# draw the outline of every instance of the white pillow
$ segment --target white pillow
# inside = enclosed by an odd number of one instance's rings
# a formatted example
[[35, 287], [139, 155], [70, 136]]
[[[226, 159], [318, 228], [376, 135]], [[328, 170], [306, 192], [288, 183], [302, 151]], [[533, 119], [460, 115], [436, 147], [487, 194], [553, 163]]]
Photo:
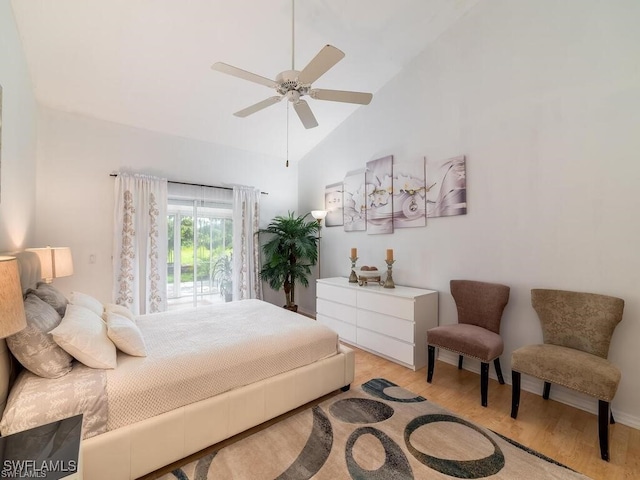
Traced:
[[147, 356], [146, 347], [142, 333], [137, 325], [131, 320], [122, 315], [110, 311], [107, 315], [107, 334], [119, 350], [129, 355], [142, 357]]
[[101, 318], [92, 311], [84, 307], [74, 304], [69, 304], [64, 317], [59, 325], [50, 332], [54, 340], [59, 346], [76, 359], [89, 367], [101, 369], [112, 369], [116, 367], [116, 347], [108, 337], [107, 332], [107, 327]]
[[135, 322], [135, 316], [127, 307], [120, 305], [112, 303], [108, 303], [104, 305], [105, 311], [103, 317], [106, 322], [108, 314], [112, 312], [125, 317], [129, 319], [133, 322]]
[[93, 297], [87, 294], [82, 293], [73, 291], [70, 296], [69, 302], [72, 304], [84, 307], [90, 310], [99, 316], [102, 317], [104, 309], [103, 305], [100, 301]]

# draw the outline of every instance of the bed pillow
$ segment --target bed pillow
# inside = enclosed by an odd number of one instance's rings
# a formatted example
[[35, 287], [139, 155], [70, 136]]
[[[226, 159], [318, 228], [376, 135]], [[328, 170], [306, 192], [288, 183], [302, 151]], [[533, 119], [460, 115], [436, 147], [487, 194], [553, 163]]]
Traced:
[[139, 327], [130, 319], [124, 316], [114, 312], [107, 313], [107, 335], [111, 339], [118, 349], [127, 354], [134, 356], [139, 356], [143, 357], [147, 355], [145, 342]]
[[105, 311], [103, 317], [105, 321], [107, 321], [107, 317], [109, 313], [115, 313], [129, 319], [133, 322], [135, 322], [135, 316], [127, 307], [120, 305], [112, 303], [108, 303], [104, 305]]
[[34, 294], [29, 292], [24, 300], [24, 305], [27, 323], [27, 327], [15, 334], [6, 338], [7, 345], [14, 356], [26, 369], [39, 376], [46, 378], [57, 378], [65, 375], [72, 369], [72, 357], [64, 350], [58, 346], [49, 332], [60, 324], [61, 318], [54, 308]]
[[37, 285], [36, 289], [30, 289], [27, 293], [33, 293], [56, 310], [61, 317], [64, 316], [68, 302], [67, 297], [51, 284], [40, 282]]
[[71, 292], [69, 303], [80, 306], [84, 307], [90, 310], [100, 317], [102, 317], [104, 310], [104, 306], [100, 301], [93, 297], [87, 294], [79, 292]]
[[79, 361], [89, 367], [100, 369], [112, 369], [116, 367], [116, 348], [107, 335], [107, 327], [102, 318], [89, 309], [72, 303], [68, 305], [66, 313], [59, 325], [50, 332], [57, 344]]

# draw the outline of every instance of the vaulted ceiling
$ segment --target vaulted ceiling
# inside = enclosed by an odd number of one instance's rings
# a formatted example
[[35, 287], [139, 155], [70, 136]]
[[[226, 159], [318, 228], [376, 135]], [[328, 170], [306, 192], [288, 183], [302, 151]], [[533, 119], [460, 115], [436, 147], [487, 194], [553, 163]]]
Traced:
[[[44, 106], [143, 129], [205, 141], [284, 158], [287, 153], [287, 102], [281, 102], [246, 118], [234, 117], [232, 113], [276, 94], [270, 88], [216, 72], [210, 68], [214, 62], [221, 61], [272, 79], [281, 71], [292, 69], [292, 1], [286, 0], [11, 0], [38, 102]], [[294, 6], [295, 69], [301, 70], [326, 43], [345, 51], [346, 57], [314, 83], [313, 87], [370, 92], [375, 93], [400, 71], [432, 41], [480, 0], [298, 0]], [[309, 99], [309, 103], [319, 123], [318, 127], [305, 131], [293, 110], [289, 109], [289, 159], [300, 159], [358, 108], [369, 107]]]

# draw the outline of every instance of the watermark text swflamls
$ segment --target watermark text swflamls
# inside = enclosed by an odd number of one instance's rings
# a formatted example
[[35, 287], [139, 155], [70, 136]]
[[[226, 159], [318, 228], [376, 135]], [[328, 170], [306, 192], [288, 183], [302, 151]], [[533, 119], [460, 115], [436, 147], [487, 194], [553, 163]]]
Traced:
[[71, 474], [77, 472], [77, 461], [73, 460], [63, 461], [65, 460], [45, 460], [41, 461], [31, 460], [4, 460], [0, 474], [0, 478], [13, 478], [17, 479], [30, 478], [41, 478], [46, 479], [50, 473], [66, 473]]

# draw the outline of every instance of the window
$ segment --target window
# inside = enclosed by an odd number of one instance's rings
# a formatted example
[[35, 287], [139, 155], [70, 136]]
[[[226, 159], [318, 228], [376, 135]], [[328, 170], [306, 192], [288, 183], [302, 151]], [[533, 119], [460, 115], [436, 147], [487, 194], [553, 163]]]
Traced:
[[[203, 200], [201, 191], [197, 192], [200, 199], [184, 197], [193, 196], [193, 192], [177, 194], [170, 189], [167, 213], [168, 242], [167, 273], [167, 296], [169, 309], [210, 304], [229, 300], [232, 286], [232, 208], [230, 195], [225, 195], [212, 201]], [[210, 188], [206, 190], [220, 190]]]

